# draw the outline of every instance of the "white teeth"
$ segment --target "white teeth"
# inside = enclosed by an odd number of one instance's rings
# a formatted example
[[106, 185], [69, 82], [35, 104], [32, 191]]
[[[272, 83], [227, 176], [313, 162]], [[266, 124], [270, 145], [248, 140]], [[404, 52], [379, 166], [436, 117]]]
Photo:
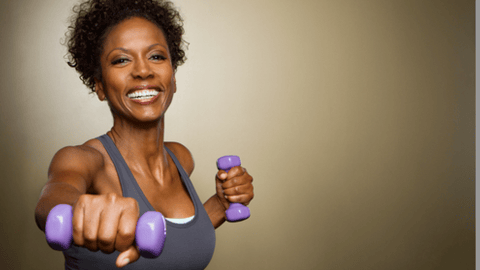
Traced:
[[159, 94], [159, 92], [155, 90], [141, 90], [143, 91], [139, 91], [133, 92], [127, 95], [129, 98], [134, 99], [148, 99], [153, 97]]

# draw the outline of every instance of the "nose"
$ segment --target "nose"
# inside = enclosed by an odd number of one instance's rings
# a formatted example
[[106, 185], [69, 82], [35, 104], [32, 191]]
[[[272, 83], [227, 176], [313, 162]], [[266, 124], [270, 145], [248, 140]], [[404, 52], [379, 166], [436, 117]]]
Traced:
[[134, 66], [132, 72], [132, 76], [135, 78], [139, 78], [144, 79], [154, 75], [153, 74], [153, 73], [149, 63], [148, 60], [143, 59], [139, 59], [135, 61]]

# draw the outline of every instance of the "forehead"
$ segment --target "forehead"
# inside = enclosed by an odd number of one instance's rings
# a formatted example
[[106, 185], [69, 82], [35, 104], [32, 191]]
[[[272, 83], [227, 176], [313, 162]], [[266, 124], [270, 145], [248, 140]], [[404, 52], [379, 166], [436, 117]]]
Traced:
[[107, 52], [110, 48], [120, 47], [125, 48], [138, 46], [144, 44], [152, 45], [153, 44], [158, 43], [167, 47], [167, 43], [162, 30], [155, 24], [146, 19], [138, 17], [132, 17], [121, 22], [111, 29], [111, 30], [107, 35], [104, 42], [104, 51]]

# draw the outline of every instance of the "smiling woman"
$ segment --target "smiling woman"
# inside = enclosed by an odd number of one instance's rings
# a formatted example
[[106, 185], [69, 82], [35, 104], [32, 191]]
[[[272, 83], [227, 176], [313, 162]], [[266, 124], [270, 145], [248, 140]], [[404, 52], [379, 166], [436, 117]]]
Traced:
[[167, 42], [162, 31], [153, 23], [143, 18], [135, 17], [124, 21], [111, 30], [103, 46], [103, 51], [100, 57], [102, 79], [95, 78], [96, 92], [101, 100], [107, 99], [111, 108], [119, 117], [113, 118], [117, 121], [141, 119], [145, 122], [150, 122], [154, 125], [164, 114], [171, 102], [176, 89], [175, 77]]
[[69, 56], [69, 60], [68, 64], [79, 72], [81, 80], [93, 91], [95, 91], [95, 83], [94, 78], [101, 78], [101, 67], [99, 64], [100, 56], [104, 51], [104, 43], [106, 37], [113, 27], [119, 24], [123, 20], [134, 17], [138, 17], [146, 19], [157, 26], [165, 36], [171, 58], [171, 62], [174, 70], [185, 62], [186, 58], [184, 49], [185, 43], [182, 37], [184, 32], [181, 16], [170, 1], [87, 1], [82, 3], [74, 8], [75, 15], [72, 19], [72, 25], [68, 28], [66, 45], [68, 46]]
[[[189, 178], [194, 168], [193, 156], [186, 147], [176, 142], [164, 142], [164, 117], [176, 91], [175, 70], [184, 60], [181, 18], [171, 3], [164, 1], [107, 1], [86, 1], [75, 8], [76, 16], [70, 29], [68, 44], [70, 56], [69, 66], [75, 67], [84, 83], [103, 101], [107, 101], [113, 115], [113, 127], [106, 134], [87, 141], [82, 145], [65, 147], [55, 154], [49, 168], [49, 179], [42, 192], [35, 211], [36, 221], [39, 228], [44, 231], [48, 214], [53, 207], [60, 204], [73, 205], [73, 246], [64, 251], [66, 269], [113, 269], [128, 265], [126, 269], [204, 269], [212, 258], [215, 245], [215, 229], [225, 222], [225, 211], [231, 203], [249, 204], [253, 197], [253, 179], [240, 165], [227, 171], [219, 170], [215, 178], [216, 193], [205, 202], [201, 203]], [[154, 259], [141, 258], [140, 253], [134, 242], [137, 219], [147, 211], [157, 211], [165, 215], [168, 235], [161, 255]]]

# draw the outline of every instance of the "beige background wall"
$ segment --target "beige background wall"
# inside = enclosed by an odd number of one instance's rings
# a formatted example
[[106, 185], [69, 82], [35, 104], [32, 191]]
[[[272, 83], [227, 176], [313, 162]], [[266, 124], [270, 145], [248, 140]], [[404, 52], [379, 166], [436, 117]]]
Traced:
[[[454, 0], [363, 0], [316, 1], [258, 0], [233, 1], [217, 0], [176, 1], [185, 19], [186, 38], [190, 43], [187, 62], [177, 73], [178, 91], [168, 114], [166, 129], [167, 139], [183, 142], [193, 152], [197, 166], [192, 178], [202, 200], [214, 193], [215, 159], [223, 154], [238, 154], [255, 179], [255, 198], [251, 205], [252, 217], [243, 223], [226, 224], [217, 230], [217, 247], [209, 269], [471, 269], [475, 264], [474, 177], [475, 47], [475, 2]], [[56, 0], [0, 1], [0, 133], [0, 169], [2, 174], [0, 188], [0, 269], [62, 269], [62, 254], [49, 249], [42, 234], [35, 226], [33, 213], [37, 198], [46, 179], [46, 171], [53, 154], [62, 146], [79, 144], [108, 130], [112, 124], [108, 107], [88, 93], [76, 74], [64, 61], [65, 48], [60, 45], [74, 1]]]

